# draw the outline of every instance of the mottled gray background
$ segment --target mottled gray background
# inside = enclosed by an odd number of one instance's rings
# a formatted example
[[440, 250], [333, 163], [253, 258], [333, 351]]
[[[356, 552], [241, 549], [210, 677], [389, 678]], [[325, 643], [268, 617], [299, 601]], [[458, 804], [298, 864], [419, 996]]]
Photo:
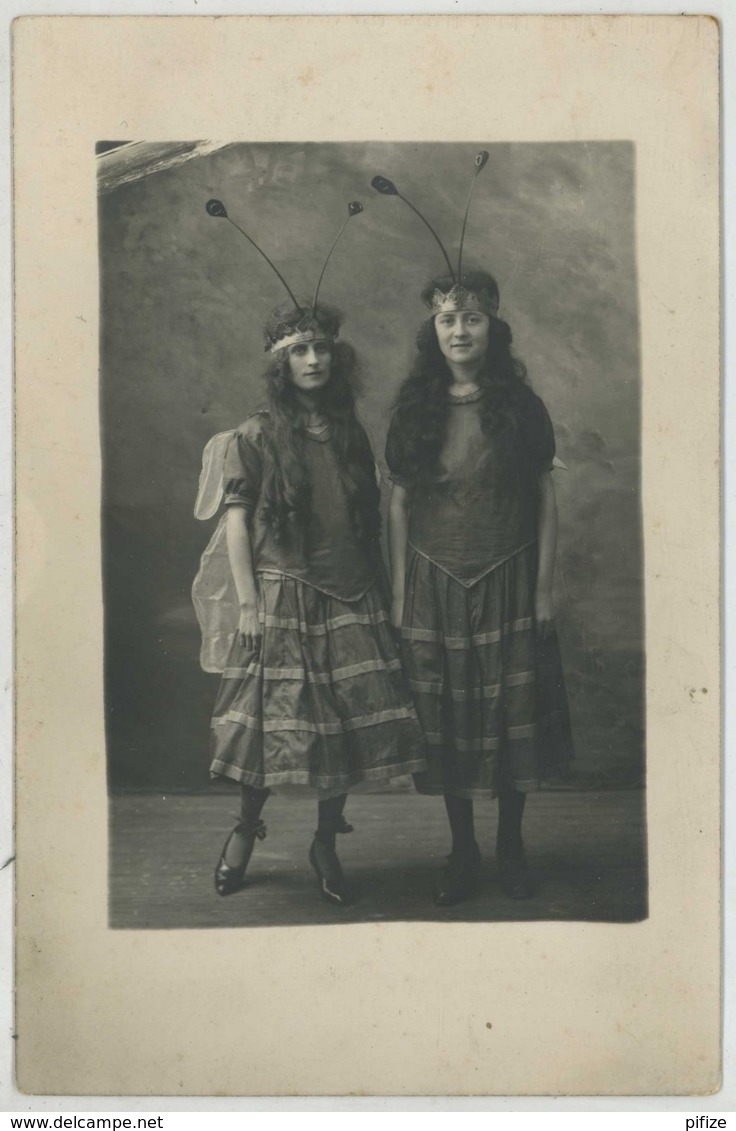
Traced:
[[[274, 259], [294, 290], [310, 293], [349, 199], [362, 199], [366, 213], [351, 222], [328, 270], [321, 295], [345, 310], [344, 337], [354, 344], [362, 361], [364, 393], [359, 410], [381, 458], [389, 406], [411, 358], [414, 334], [424, 315], [417, 296], [422, 282], [443, 266], [439, 250], [419, 220], [399, 201], [378, 196], [368, 185], [375, 172], [387, 174], [426, 213], [455, 258], [475, 148], [464, 144], [231, 144], [173, 167], [107, 183], [100, 199], [101, 313], [101, 407], [104, 487], [103, 522], [108, 757], [111, 786], [166, 790], [207, 787], [209, 718], [218, 680], [198, 669], [199, 636], [188, 592], [213, 525], [192, 518], [203, 446], [213, 433], [233, 427], [263, 403], [261, 324], [284, 292], [258, 255], [226, 222], [207, 217], [204, 202], [215, 195]], [[559, 621], [579, 757], [571, 782], [594, 787], [637, 784], [643, 779], [643, 625], [640, 502], [640, 372], [635, 244], [634, 147], [628, 143], [496, 144], [478, 139], [491, 158], [478, 181], [467, 235], [465, 264], [489, 267], [501, 283], [501, 314], [512, 326], [516, 350], [554, 420], [560, 456], [569, 470], [556, 472], [561, 521], [558, 573]]]

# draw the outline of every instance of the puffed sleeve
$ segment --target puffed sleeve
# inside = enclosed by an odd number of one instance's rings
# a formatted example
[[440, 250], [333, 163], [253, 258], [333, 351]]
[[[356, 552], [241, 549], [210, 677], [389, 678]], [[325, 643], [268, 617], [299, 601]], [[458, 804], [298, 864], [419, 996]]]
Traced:
[[255, 507], [260, 491], [262, 472], [262, 457], [260, 437], [250, 435], [242, 428], [234, 433], [225, 456], [223, 476], [224, 490], [224, 501], [226, 506], [239, 506], [251, 509]]
[[533, 472], [538, 475], [552, 470], [556, 449], [553, 425], [546, 407], [541, 399], [531, 392], [524, 415], [523, 428], [525, 445]]

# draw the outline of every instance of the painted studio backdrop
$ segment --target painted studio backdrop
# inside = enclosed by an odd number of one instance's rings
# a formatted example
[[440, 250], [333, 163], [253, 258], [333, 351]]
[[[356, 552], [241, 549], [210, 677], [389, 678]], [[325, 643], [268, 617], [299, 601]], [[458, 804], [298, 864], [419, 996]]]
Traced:
[[[412, 356], [414, 334], [426, 315], [417, 297], [424, 281], [443, 267], [439, 250], [422, 224], [398, 199], [381, 197], [369, 187], [373, 174], [384, 173], [418, 204], [455, 256], [475, 146], [439, 144], [103, 144], [99, 145], [101, 304], [101, 389], [107, 748], [111, 790], [208, 791], [208, 727], [218, 680], [198, 667], [199, 635], [190, 597], [191, 583], [213, 526], [193, 519], [202, 450], [213, 433], [234, 427], [263, 404], [261, 324], [284, 293], [262, 259], [229, 225], [206, 216], [205, 201], [216, 196], [280, 267], [294, 290], [309, 292], [350, 199], [361, 200], [366, 210], [350, 224], [327, 269], [321, 296], [346, 312], [342, 335], [357, 348], [364, 383], [359, 409], [381, 463], [388, 411]], [[640, 509], [640, 377], [635, 248], [634, 149], [629, 143], [496, 144], [479, 139], [491, 157], [477, 185], [466, 238], [465, 266], [486, 266], [500, 282], [502, 316], [513, 327], [514, 347], [553, 417], [562, 469], [555, 472], [560, 518], [557, 582], [558, 621], [577, 747], [577, 764], [558, 788], [636, 787], [643, 782], [643, 626]]]

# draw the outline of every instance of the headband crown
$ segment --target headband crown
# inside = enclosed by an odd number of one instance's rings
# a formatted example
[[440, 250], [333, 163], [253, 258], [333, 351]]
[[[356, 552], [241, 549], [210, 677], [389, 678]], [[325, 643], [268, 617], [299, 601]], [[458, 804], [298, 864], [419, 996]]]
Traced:
[[485, 288], [480, 288], [473, 290], [459, 283], [455, 283], [447, 293], [436, 287], [427, 304], [433, 315], [463, 311], [475, 311], [491, 316], [496, 316], [499, 307], [498, 296]]
[[326, 341], [332, 343], [337, 340], [340, 326], [336, 311], [320, 306], [313, 311], [284, 310], [282, 318], [276, 311], [264, 329], [264, 349], [273, 353], [293, 345], [315, 341]]

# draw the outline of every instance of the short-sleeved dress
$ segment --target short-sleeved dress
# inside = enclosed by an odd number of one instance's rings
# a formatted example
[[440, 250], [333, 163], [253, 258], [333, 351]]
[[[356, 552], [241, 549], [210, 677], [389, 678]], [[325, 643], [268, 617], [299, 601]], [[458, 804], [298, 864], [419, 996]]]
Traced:
[[557, 636], [538, 640], [533, 617], [537, 564], [538, 476], [551, 467], [555, 452], [553, 428], [543, 402], [525, 385], [514, 412], [491, 437], [482, 432], [480, 412], [481, 391], [458, 398], [448, 394], [446, 435], [434, 477], [414, 484], [401, 476], [400, 439], [392, 422], [385, 451], [392, 479], [410, 492], [411, 507], [402, 633], [404, 663], [427, 744], [428, 770], [414, 777], [419, 792], [494, 797], [502, 785], [528, 792], [574, 755], [569, 715]]
[[[354, 534], [329, 428], [307, 434], [304, 455], [312, 510], [305, 538], [277, 544], [259, 506], [264, 454], [264, 435], [271, 421], [266, 412], [250, 417], [226, 442], [223, 473], [225, 504], [248, 510], [263, 640], [256, 654], [239, 643], [236, 597], [230, 593], [229, 632], [223, 632], [221, 609], [212, 621], [213, 595], [224, 596], [210, 581], [211, 563], [225, 552], [223, 521], [206, 551], [193, 593], [203, 632], [203, 659], [210, 655], [207, 634], [215, 623], [224, 663], [202, 663], [223, 670], [213, 716], [211, 774], [260, 788], [302, 784], [316, 789], [321, 798], [342, 794], [361, 782], [372, 782], [422, 770], [426, 766], [422, 733], [400, 663], [378, 581], [380, 554], [367, 553]], [[227, 638], [227, 654], [220, 645]]]

